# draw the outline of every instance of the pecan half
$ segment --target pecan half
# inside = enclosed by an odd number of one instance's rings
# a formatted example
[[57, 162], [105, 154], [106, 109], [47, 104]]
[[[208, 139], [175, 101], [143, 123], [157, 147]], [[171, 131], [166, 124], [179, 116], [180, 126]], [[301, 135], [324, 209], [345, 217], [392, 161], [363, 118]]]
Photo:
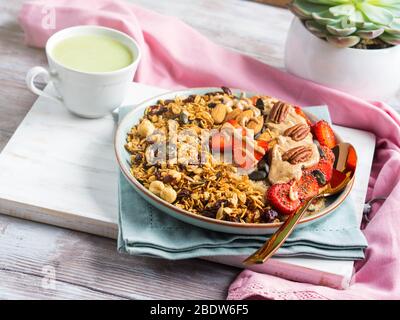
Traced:
[[289, 110], [289, 105], [285, 104], [284, 102], [278, 101], [279, 102], [275, 102], [272, 108], [269, 116], [269, 120], [273, 122], [278, 124], [285, 120]]
[[285, 130], [284, 135], [287, 136], [291, 137], [294, 141], [298, 141], [302, 140], [310, 133], [310, 129], [308, 125], [307, 124], [303, 124], [299, 123], [301, 124], [297, 124]]
[[309, 147], [301, 146], [290, 149], [282, 155], [282, 159], [283, 161], [287, 161], [292, 164], [297, 164], [303, 162], [304, 162], [310, 159], [312, 155], [312, 149]]

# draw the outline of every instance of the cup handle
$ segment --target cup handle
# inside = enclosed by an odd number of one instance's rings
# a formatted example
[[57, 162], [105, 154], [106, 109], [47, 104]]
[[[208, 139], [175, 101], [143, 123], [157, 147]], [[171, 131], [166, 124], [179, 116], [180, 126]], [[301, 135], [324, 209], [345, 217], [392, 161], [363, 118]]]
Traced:
[[29, 70], [26, 76], [26, 83], [29, 89], [34, 93], [40, 96], [42, 96], [51, 99], [60, 103], [64, 102], [63, 101], [62, 97], [44, 92], [43, 90], [38, 88], [34, 83], [34, 81], [37, 76], [42, 75], [46, 83], [50, 82], [53, 75], [48, 72], [45, 68], [39, 66], [35, 66]]

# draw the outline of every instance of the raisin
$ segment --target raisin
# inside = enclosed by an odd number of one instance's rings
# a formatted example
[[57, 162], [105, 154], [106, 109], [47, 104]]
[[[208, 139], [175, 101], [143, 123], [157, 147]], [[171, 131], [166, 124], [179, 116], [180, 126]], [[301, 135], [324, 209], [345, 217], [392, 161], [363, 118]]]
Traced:
[[182, 101], [185, 103], [193, 103], [195, 99], [196, 96], [195, 95], [191, 95], [189, 96], [185, 99]]
[[158, 105], [154, 105], [149, 107], [148, 115], [160, 115], [164, 113], [168, 110], [165, 106]]
[[210, 218], [214, 218], [215, 220], [216, 216], [217, 210], [211, 209], [204, 209], [201, 213], [202, 215]]
[[224, 93], [228, 95], [232, 95], [232, 91], [227, 87], [223, 86], [221, 88]]
[[277, 218], [278, 218], [278, 212], [272, 209], [266, 209], [268, 210], [264, 210], [262, 214], [262, 220], [268, 223], [272, 222]]
[[190, 197], [191, 193], [191, 191], [187, 189], [183, 189], [180, 191], [179, 192], [177, 196], [177, 199], [180, 199]]
[[167, 184], [172, 184], [170, 183], [174, 182], [175, 179], [171, 175], [167, 175], [163, 177], [163, 182]]
[[139, 153], [136, 153], [133, 158], [133, 163], [137, 165], [140, 164], [143, 158], [143, 155]]
[[166, 99], [168, 100], [164, 100], [164, 105], [167, 105], [175, 101], [171, 99]]
[[256, 102], [256, 107], [261, 110], [265, 109], [264, 108], [264, 103], [262, 99], [260, 98], [258, 98]]

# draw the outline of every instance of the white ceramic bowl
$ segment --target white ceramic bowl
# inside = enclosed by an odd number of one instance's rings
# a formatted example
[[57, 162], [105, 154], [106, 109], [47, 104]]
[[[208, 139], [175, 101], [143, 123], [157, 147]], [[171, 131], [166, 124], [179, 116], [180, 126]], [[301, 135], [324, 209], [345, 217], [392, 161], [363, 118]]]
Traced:
[[347, 48], [338, 48], [310, 33], [303, 25], [298, 18], [294, 18], [288, 33], [285, 49], [285, 66], [288, 71], [295, 75], [351, 94], [369, 100], [379, 100], [392, 98], [400, 88], [400, 45], [384, 49], [370, 50]]
[[[192, 94], [203, 94], [214, 91], [220, 91], [220, 88], [196, 88], [186, 90], [170, 92], [157, 96], [145, 101], [138, 105], [129, 113], [125, 117], [120, 123], [115, 134], [115, 149], [117, 160], [121, 170], [125, 177], [131, 185], [144, 199], [157, 208], [173, 217], [190, 224], [211, 230], [221, 232], [250, 235], [259, 234], [270, 234], [277, 230], [281, 223], [248, 223], [248, 224], [224, 221], [214, 219], [202, 216], [180, 209], [156, 196], [148, 190], [133, 177], [130, 172], [130, 154], [125, 148], [127, 135], [131, 128], [137, 124], [143, 116], [145, 109], [149, 106], [156, 104], [159, 99], [173, 99], [177, 96], [188, 96]], [[301, 227], [311, 223], [334, 211], [344, 200], [351, 190], [352, 184], [349, 184], [341, 194], [331, 198], [327, 202], [327, 206], [322, 210], [311, 216], [307, 216], [301, 220], [297, 227]], [[246, 93], [249, 98], [255, 94], [250, 93]], [[231, 90], [235, 93], [239, 93], [239, 90]], [[336, 135], [339, 142], [343, 141]]]

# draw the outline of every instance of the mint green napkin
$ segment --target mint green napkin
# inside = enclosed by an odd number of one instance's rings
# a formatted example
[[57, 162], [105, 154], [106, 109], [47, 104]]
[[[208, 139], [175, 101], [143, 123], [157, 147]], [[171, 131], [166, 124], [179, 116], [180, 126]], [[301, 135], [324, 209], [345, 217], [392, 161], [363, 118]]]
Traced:
[[[173, 218], [149, 204], [132, 188], [120, 172], [119, 183], [119, 226], [118, 249], [129, 254], [136, 255], [156, 256], [168, 259], [182, 259], [206, 256], [229, 255], [243, 255], [252, 253], [263, 244], [266, 238], [265, 236], [253, 236], [239, 235], [215, 232], [193, 226]], [[353, 203], [354, 193], [358, 191], [354, 189], [349, 196], [335, 212], [307, 226], [295, 230], [281, 248], [277, 251], [276, 256], [288, 257], [297, 256], [305, 256], [339, 260], [356, 260], [364, 258], [364, 250], [367, 246], [367, 242], [360, 229]], [[331, 122], [327, 107], [323, 106], [306, 108], [319, 118]], [[123, 118], [130, 108], [126, 107], [119, 109], [119, 119]]]

